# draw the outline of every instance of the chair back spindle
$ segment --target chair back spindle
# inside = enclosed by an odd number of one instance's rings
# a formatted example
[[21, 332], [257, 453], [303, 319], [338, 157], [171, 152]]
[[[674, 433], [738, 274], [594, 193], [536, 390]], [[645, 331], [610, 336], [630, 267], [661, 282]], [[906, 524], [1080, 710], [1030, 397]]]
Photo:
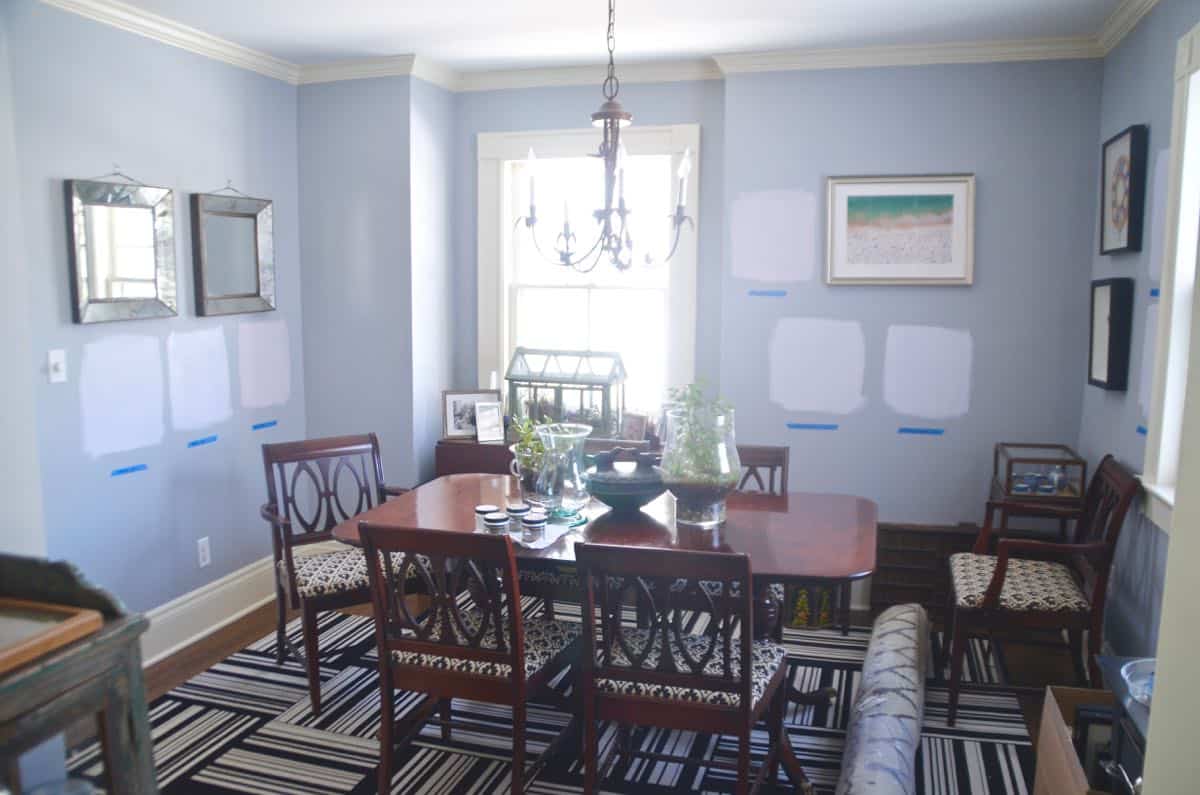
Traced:
[[1130, 506], [1142, 489], [1138, 478], [1122, 466], [1111, 454], [1105, 456], [1092, 478], [1085, 495], [1084, 511], [1075, 528], [1073, 541], [1078, 544], [1102, 544], [1107, 548], [1103, 554], [1095, 557], [1079, 555], [1073, 561], [1083, 580], [1083, 586], [1093, 604], [1102, 603], [1117, 543]]

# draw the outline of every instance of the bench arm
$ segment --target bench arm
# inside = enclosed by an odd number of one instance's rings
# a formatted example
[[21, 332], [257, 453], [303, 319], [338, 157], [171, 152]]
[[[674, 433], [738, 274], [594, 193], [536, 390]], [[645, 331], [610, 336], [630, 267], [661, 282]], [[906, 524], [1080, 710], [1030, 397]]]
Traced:
[[972, 549], [975, 554], [991, 554], [992, 532], [992, 517], [997, 510], [1003, 510], [1021, 512], [1066, 520], [1080, 521], [1085, 510], [1080, 506], [1064, 506], [1042, 505], [1035, 503], [1016, 503], [1009, 501], [988, 500], [986, 506], [985, 520]]
[[412, 489], [396, 486], [382, 485], [381, 490], [385, 498], [399, 496], [408, 492]]
[[260, 511], [260, 516], [271, 524], [276, 529], [289, 529], [291, 525], [290, 520], [278, 514], [275, 508], [272, 504], [268, 503], [261, 506]]

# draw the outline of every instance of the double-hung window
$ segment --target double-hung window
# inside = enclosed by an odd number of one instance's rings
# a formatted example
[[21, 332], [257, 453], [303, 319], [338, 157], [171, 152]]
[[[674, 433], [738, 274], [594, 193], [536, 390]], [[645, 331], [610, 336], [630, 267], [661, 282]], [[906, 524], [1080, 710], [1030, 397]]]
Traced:
[[[594, 130], [479, 135], [478, 346], [480, 384], [489, 384], [494, 372], [501, 380], [515, 347], [620, 353], [626, 370], [625, 403], [627, 410], [651, 414], [660, 407], [666, 389], [693, 381], [695, 337], [696, 228], [685, 224], [675, 256], [664, 262], [674, 238], [671, 220], [679, 194], [678, 166], [687, 149], [697, 161], [700, 131], [695, 124], [666, 127], [631, 127], [621, 132], [629, 156], [624, 160], [624, 194], [631, 211], [629, 225], [633, 246], [632, 266], [620, 271], [603, 254], [587, 273], [559, 264], [555, 249], [563, 244], [564, 219], [568, 220], [577, 257], [591, 249], [599, 228], [592, 213], [604, 204], [603, 162], [594, 156], [600, 137]], [[687, 213], [698, 216], [698, 172], [694, 170], [687, 184]], [[535, 194], [538, 222], [532, 231], [517, 219], [528, 214], [531, 188]], [[531, 148], [537, 159], [527, 158]]]

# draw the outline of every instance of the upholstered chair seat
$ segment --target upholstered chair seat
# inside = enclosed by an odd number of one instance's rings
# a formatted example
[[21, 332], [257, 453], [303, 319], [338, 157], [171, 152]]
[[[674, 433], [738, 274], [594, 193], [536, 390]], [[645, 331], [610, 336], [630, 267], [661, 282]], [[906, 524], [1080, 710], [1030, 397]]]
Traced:
[[[1075, 612], [1087, 612], [1090, 608], [1089, 602], [1066, 565], [1052, 561], [1012, 558], [1008, 560], [1002, 589], [999, 596], [999, 608], [1012, 611]], [[985, 594], [993, 578], [997, 560], [996, 556], [970, 553], [960, 553], [951, 556], [950, 562], [956, 605], [963, 608], [975, 608], [983, 603]]]

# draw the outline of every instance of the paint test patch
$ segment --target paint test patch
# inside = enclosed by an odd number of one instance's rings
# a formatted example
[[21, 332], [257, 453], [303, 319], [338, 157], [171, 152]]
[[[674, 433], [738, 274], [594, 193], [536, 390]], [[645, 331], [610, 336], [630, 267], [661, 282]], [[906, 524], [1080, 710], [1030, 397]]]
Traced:
[[815, 276], [817, 255], [817, 202], [815, 194], [801, 190], [775, 190], [741, 194], [732, 201], [730, 229], [732, 274], [737, 278], [765, 282], [811, 281]]
[[284, 404], [290, 399], [290, 347], [286, 323], [282, 321], [241, 321], [238, 325], [238, 368], [240, 384], [241, 403], [244, 408], [262, 408]]
[[769, 344], [769, 394], [772, 401], [788, 410], [846, 414], [859, 410], [864, 406], [865, 342], [862, 326], [858, 322], [817, 318], [783, 318], [776, 323]]
[[226, 421], [232, 415], [229, 364], [223, 327], [217, 326], [212, 328], [187, 332], [172, 332], [167, 340], [168, 373], [172, 422], [176, 430], [195, 430]]
[[1147, 306], [1142, 333], [1141, 357], [1138, 390], [1138, 401], [1142, 418], [1148, 418], [1151, 399], [1156, 341], [1158, 322], [1159, 304], [1152, 303]]
[[1146, 262], [1149, 279], [1154, 282], [1161, 282], [1165, 237], [1165, 221], [1171, 152], [1169, 147], [1160, 150], [1155, 156], [1154, 165], [1147, 191], [1150, 202], [1147, 245], [1148, 255]]
[[156, 445], [163, 440], [165, 420], [162, 349], [158, 337], [120, 334], [85, 344], [81, 361], [80, 384], [81, 424], [84, 450], [91, 458]]
[[973, 339], [969, 331], [931, 326], [895, 325], [889, 327], [886, 344], [884, 371], [884, 400], [898, 414], [934, 419], [962, 417], [969, 411], [973, 352]]

